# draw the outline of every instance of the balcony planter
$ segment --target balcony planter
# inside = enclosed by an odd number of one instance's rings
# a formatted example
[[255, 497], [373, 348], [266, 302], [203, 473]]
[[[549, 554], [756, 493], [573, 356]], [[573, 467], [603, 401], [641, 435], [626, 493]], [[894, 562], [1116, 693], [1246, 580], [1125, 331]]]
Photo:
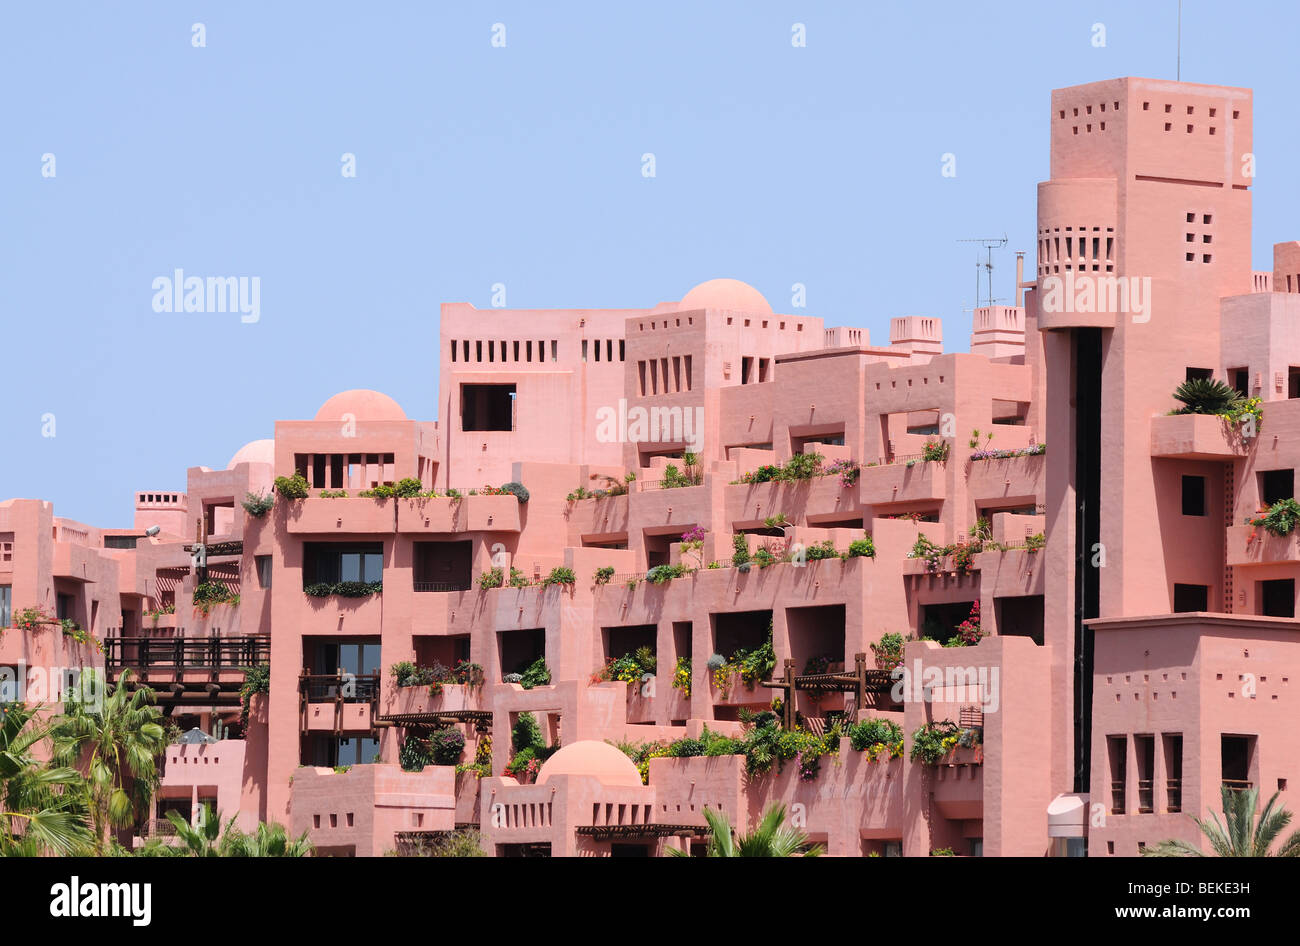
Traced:
[[396, 500], [359, 497], [326, 498], [309, 497], [305, 499], [286, 502], [286, 520], [288, 532], [296, 534], [359, 534], [392, 533], [396, 526]]
[[1231, 566], [1246, 565], [1260, 565], [1300, 561], [1300, 529], [1286, 536], [1275, 536], [1266, 531], [1262, 526], [1239, 525], [1228, 527], [1226, 531], [1227, 564]]
[[1156, 457], [1193, 460], [1222, 460], [1245, 456], [1249, 452], [1250, 442], [1239, 437], [1238, 428], [1219, 415], [1194, 414], [1154, 416], [1151, 422], [1151, 456]]
[[991, 500], [1024, 499], [1027, 503], [1045, 492], [1046, 454], [1038, 454], [1000, 459], [971, 460], [968, 467], [967, 485], [970, 498], [977, 502]]
[[940, 501], [946, 497], [946, 463], [937, 461], [918, 461], [909, 466], [906, 462], [862, 468], [859, 483], [859, 500], [865, 505], [882, 505], [894, 503]]

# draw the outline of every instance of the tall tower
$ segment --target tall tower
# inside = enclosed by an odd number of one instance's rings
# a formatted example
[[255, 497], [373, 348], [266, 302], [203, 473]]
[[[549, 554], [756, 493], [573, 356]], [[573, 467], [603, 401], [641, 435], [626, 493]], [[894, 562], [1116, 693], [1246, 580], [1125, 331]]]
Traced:
[[1222, 517], [1206, 516], [1203, 541], [1173, 561], [1162, 538], [1162, 518], [1177, 514], [1179, 470], [1151, 460], [1151, 418], [1176, 406], [1171, 393], [1186, 378], [1219, 372], [1220, 364], [1220, 298], [1249, 291], [1252, 157], [1250, 90], [1131, 77], [1054, 90], [1051, 102], [1051, 177], [1038, 190], [1037, 288], [1027, 292], [1026, 308], [1037, 314], [1047, 375], [1048, 484], [1047, 641], [1053, 646], [1053, 730], [1075, 736], [1053, 759], [1053, 782], [1088, 791], [1092, 655], [1088, 618], [1170, 613], [1173, 581], [1191, 577], [1210, 587], [1210, 602], [1221, 600], [1223, 583]]

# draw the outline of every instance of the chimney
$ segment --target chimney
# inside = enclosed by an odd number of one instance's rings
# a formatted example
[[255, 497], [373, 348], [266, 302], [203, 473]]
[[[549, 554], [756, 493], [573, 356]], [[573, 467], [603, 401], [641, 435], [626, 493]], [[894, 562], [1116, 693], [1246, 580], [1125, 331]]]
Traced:
[[890, 338], [890, 347], [911, 354], [911, 363], [921, 364], [928, 363], [931, 358], [942, 353], [942, 329], [941, 318], [926, 316], [905, 316], [891, 319]]
[[1025, 311], [1023, 307], [1000, 306], [987, 306], [974, 309], [970, 350], [972, 354], [981, 354], [991, 359], [1023, 356], [1025, 352]]

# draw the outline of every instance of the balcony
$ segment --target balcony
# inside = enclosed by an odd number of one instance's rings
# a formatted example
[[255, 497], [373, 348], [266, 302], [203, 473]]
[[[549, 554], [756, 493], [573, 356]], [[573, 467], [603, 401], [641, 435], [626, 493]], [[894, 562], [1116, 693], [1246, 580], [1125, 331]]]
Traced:
[[325, 498], [309, 497], [288, 504], [287, 529], [292, 534], [375, 534], [392, 533], [396, 526], [395, 500], [358, 497]]
[[1167, 811], [1171, 813], [1181, 812], [1182, 787], [1181, 778], [1170, 778], [1166, 780], [1167, 800]]
[[969, 463], [967, 481], [969, 496], [977, 505], [995, 501], [1022, 501], [1028, 505], [1046, 493], [1046, 454], [999, 459], [973, 460]]
[[1151, 456], [1159, 458], [1220, 461], [1246, 456], [1251, 441], [1244, 441], [1226, 419], [1217, 415], [1191, 414], [1153, 416], [1151, 424]]
[[909, 503], [942, 501], [946, 495], [946, 464], [942, 462], [914, 460], [862, 468], [859, 483], [859, 497], [863, 505], [876, 506], [894, 503]]
[[176, 672], [201, 671], [238, 671], [244, 668], [269, 664], [270, 635], [248, 635], [239, 637], [175, 638], [108, 638], [103, 642], [106, 669], [111, 676], [127, 666], [141, 672], [160, 670]]
[[441, 496], [397, 500], [397, 530], [404, 533], [453, 533], [473, 531], [497, 531], [520, 532], [520, 504], [514, 495], [485, 496], [481, 495], [467, 496], [456, 499]]
[[299, 684], [301, 727], [302, 731], [358, 732], [371, 730], [376, 718], [380, 688], [380, 675], [375, 673], [367, 675], [335, 674], [301, 674]]
[[1229, 566], [1244, 566], [1288, 563], [1300, 561], [1300, 533], [1294, 532], [1286, 536], [1274, 536], [1261, 527], [1238, 525], [1226, 528], [1226, 561]]

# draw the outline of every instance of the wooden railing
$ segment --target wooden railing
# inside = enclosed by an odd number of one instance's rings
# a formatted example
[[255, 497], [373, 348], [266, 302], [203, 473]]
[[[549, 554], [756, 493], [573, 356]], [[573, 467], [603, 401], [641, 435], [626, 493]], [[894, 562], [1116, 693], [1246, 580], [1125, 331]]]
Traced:
[[470, 584], [463, 582], [431, 581], [413, 581], [413, 588], [414, 592], [457, 592], [470, 590]]
[[1126, 784], [1124, 780], [1112, 780], [1111, 789], [1112, 800], [1111, 809], [1111, 814], [1125, 814]]
[[167, 669], [179, 671], [202, 670], [233, 670], [269, 664], [270, 654], [270, 635], [244, 635], [231, 637], [174, 637], [170, 638], [110, 637], [104, 640], [105, 666], [109, 671], [120, 670], [128, 667], [136, 670]]
[[1167, 810], [1172, 813], [1177, 812], [1181, 812], [1181, 778], [1170, 778], [1166, 780], [1167, 798]]

